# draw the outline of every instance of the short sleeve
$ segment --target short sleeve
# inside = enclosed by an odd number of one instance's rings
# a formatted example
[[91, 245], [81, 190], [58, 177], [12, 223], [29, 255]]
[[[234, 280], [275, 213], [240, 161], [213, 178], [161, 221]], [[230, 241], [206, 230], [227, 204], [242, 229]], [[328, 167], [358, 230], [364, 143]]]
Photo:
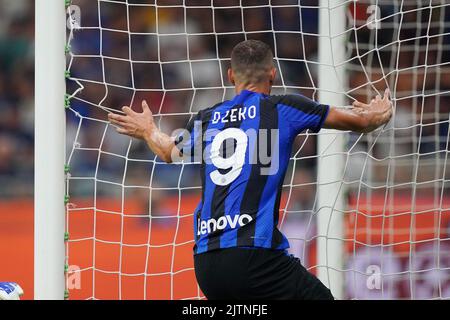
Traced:
[[324, 123], [329, 111], [329, 106], [321, 104], [301, 95], [286, 95], [284, 96], [278, 96], [277, 102], [277, 107], [284, 116], [284, 120], [288, 122], [292, 130], [292, 134], [296, 135], [307, 129], [309, 129], [316, 133], [320, 131]]

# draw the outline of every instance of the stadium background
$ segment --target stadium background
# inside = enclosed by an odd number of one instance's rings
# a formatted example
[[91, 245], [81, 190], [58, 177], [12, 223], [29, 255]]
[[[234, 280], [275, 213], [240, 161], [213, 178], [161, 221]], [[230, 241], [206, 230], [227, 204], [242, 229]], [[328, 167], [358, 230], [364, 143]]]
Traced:
[[[23, 285], [26, 299], [33, 298], [33, 41], [34, 41], [34, 10], [27, 0], [0, 0], [0, 281], [16, 281]], [[382, 241], [399, 243], [393, 249], [393, 257], [388, 257], [387, 263], [391, 271], [397, 275], [391, 277], [387, 291], [390, 298], [408, 298], [411, 290], [407, 274], [401, 273], [416, 263], [426, 267], [430, 254], [429, 242], [413, 249], [423, 251], [422, 261], [412, 263], [407, 259], [411, 249], [408, 244], [411, 221], [407, 216], [391, 218], [398, 233], [381, 236], [382, 219], [371, 219], [371, 232], [367, 233], [366, 222], [359, 218], [356, 238], [375, 243]], [[176, 190], [180, 172], [168, 166], [159, 165], [153, 184], [173, 189], [152, 195], [153, 214], [163, 216], [173, 214], [178, 193]], [[312, 87], [304, 63], [285, 61], [282, 64], [285, 85]], [[161, 80], [157, 64], [133, 69], [137, 87], [161, 88]], [[80, 33], [73, 43], [73, 50], [80, 53], [99, 52], [99, 30]], [[166, 88], [190, 87], [183, 65], [171, 64], [163, 71]], [[128, 38], [113, 33], [103, 33], [103, 47], [112, 57], [128, 53]], [[192, 58], [216, 57], [216, 44], [213, 35], [190, 40], [196, 42], [190, 55]], [[292, 10], [280, 10], [273, 15], [274, 30], [282, 31], [298, 28], [298, 13]], [[103, 25], [120, 29], [127, 22], [120, 4], [104, 6]], [[297, 207], [288, 210], [311, 210], [314, 191], [314, 185], [295, 190], [290, 203]], [[298, 59], [299, 46], [289, 34], [277, 35], [277, 50], [280, 57]], [[241, 17], [230, 10], [217, 11], [215, 24], [217, 32], [236, 25], [236, 31], [240, 31]], [[315, 181], [316, 159], [305, 159], [297, 167], [295, 183], [302, 184]], [[284, 231], [299, 238], [311, 238], [313, 235], [301, 235], [307, 228], [309, 216], [294, 216], [285, 222]], [[132, 12], [132, 24], [136, 30], [151, 31], [156, 27], [152, 24], [154, 11], [141, 9]], [[161, 43], [161, 55], [167, 61], [174, 61], [185, 57], [185, 43], [174, 41]], [[207, 9], [194, 12], [189, 20], [189, 27], [200, 32], [209, 32], [212, 14]], [[201, 65], [197, 71], [203, 76], [196, 78], [198, 87], [220, 86], [216, 67]], [[173, 221], [161, 218], [155, 225], [155, 243], [166, 243], [173, 238]], [[417, 218], [416, 227], [421, 230], [417, 239], [434, 239], [433, 220], [434, 210]], [[314, 240], [304, 246], [303, 240], [293, 241], [291, 253], [303, 256], [308, 260], [303, 262], [309, 266], [314, 265], [315, 253]], [[76, 77], [96, 80], [99, 77], [98, 64], [93, 60], [77, 61]], [[135, 59], [155, 59], [154, 39], [136, 39]], [[270, 18], [263, 10], [245, 16], [246, 30], [264, 30]], [[81, 175], [92, 175], [95, 170], [96, 154], [90, 156], [86, 152], [71, 169]], [[163, 112], [180, 112], [179, 107], [188, 99], [190, 92], [177, 92], [164, 99]], [[82, 24], [98, 25], [98, 13], [94, 1], [76, 1], [82, 6]], [[128, 73], [120, 63], [108, 65], [108, 82], [126, 85], [129, 82]], [[106, 218], [96, 226], [99, 228], [97, 235], [111, 240], [118, 239], [117, 220]], [[148, 298], [167, 298], [168, 276], [154, 277]], [[302, 10], [302, 25], [305, 32], [318, 33], [317, 10]], [[100, 298], [115, 298], [117, 290], [114, 276], [105, 277], [97, 293]], [[126, 226], [133, 236], [128, 241], [147, 241], [143, 239], [148, 218], [143, 214], [141, 223], [135, 221]], [[181, 22], [177, 13], [167, 12], [160, 21], [159, 32], [177, 30]], [[129, 93], [113, 89], [108, 96], [107, 106], [120, 106], [129, 102]], [[107, 269], [117, 263], [117, 252], [106, 247], [96, 262]], [[126, 205], [128, 212], [145, 212], [146, 195], [135, 194]], [[113, 180], [121, 177], [121, 164], [112, 160], [102, 166], [104, 176]], [[102, 190], [99, 205], [111, 209], [118, 207], [115, 190]], [[228, 56], [234, 44], [243, 37], [231, 34], [220, 39], [220, 55]], [[104, 118], [104, 111], [76, 101], [73, 107], [85, 116]], [[158, 253], [162, 258], [152, 265], [152, 273], [167, 271], [172, 250]], [[89, 212], [82, 219], [75, 220], [72, 235], [81, 236], [90, 226]], [[141, 179], [148, 181], [146, 167], [134, 167], [126, 176], [137, 185]], [[169, 132], [184, 125], [187, 117], [169, 117], [163, 121], [165, 130]], [[99, 135], [96, 126], [86, 126], [80, 143], [88, 145]], [[182, 212], [191, 212], [198, 197], [198, 191], [186, 192]], [[416, 297], [432, 298], [437, 294], [427, 283], [415, 287]], [[423, 150], [435, 150], [434, 131], [423, 130]], [[92, 190], [75, 187], [72, 191], [80, 203], [91, 201]], [[303, 49], [307, 58], [317, 56], [317, 42], [314, 37], [306, 41]], [[143, 294], [139, 284], [130, 279], [129, 291], [123, 295], [129, 298], [139, 298]], [[90, 86], [82, 93], [90, 102], [103, 94], [100, 87]], [[302, 150], [302, 157], [315, 156], [315, 139], [308, 139]], [[441, 242], [441, 263], [450, 265], [450, 243]], [[412, 203], [409, 194], [401, 194], [394, 200], [399, 211]], [[371, 197], [371, 208], [359, 210], [378, 215], [382, 210], [372, 209], [383, 205], [383, 198]], [[400, 105], [396, 121], [407, 122], [411, 111], [407, 104]], [[427, 194], [425, 189], [416, 205], [428, 208], [433, 203], [432, 193]], [[74, 289], [73, 298], [84, 298], [91, 290], [92, 283], [85, 283], [80, 292]], [[183, 173], [183, 179], [198, 184], [198, 176], [194, 167]], [[448, 211], [442, 214], [442, 224], [446, 228], [439, 234], [447, 240], [450, 214]], [[77, 124], [76, 119], [69, 114], [67, 128], [68, 136], [73, 135]], [[190, 263], [190, 250], [177, 253], [180, 265]], [[158, 106], [162, 98], [161, 93], [152, 93], [144, 97]], [[196, 296], [196, 288], [181, 288], [177, 291], [181, 296]], [[269, 33], [254, 34], [253, 38], [262, 39], [273, 45], [273, 35]], [[152, 157], [142, 145], [134, 150], [136, 157]], [[191, 237], [191, 227], [189, 221], [181, 228], [183, 238]], [[80, 264], [89, 264], [89, 251], [77, 250], [84, 253], [78, 257]], [[133, 270], [134, 266], [143, 263], [132, 259], [125, 262], [125, 270]], [[399, 81], [398, 90], [412, 90], [410, 81]], [[450, 278], [442, 284], [442, 292], [450, 297]], [[350, 86], [359, 84], [361, 74], [352, 74]], [[408, 170], [398, 170], [398, 179], [407, 181]], [[442, 113], [449, 112], [450, 99], [445, 96]], [[347, 219], [348, 231], [352, 231], [355, 223], [351, 216]], [[402, 56], [402, 63], [409, 66], [412, 56]], [[442, 87], [450, 88], [450, 77], [444, 77]], [[316, 5], [316, 1], [302, 1], [303, 5]], [[114, 149], [118, 141], [105, 141]], [[364, 262], [364, 250], [373, 250], [366, 247], [361, 249], [361, 257]], [[448, 129], [444, 124], [438, 129], [445, 133]], [[358, 10], [362, 17], [365, 15], [364, 6]], [[304, 90], [303, 93], [311, 97], [312, 90]], [[449, 196], [442, 207], [449, 208]], [[364, 296], [371, 298], [372, 292], [364, 291]], [[355, 269], [360, 260], [356, 259], [352, 262]], [[203, 105], [201, 100], [196, 103], [196, 109]], [[199, 98], [207, 102], [212, 96]]]

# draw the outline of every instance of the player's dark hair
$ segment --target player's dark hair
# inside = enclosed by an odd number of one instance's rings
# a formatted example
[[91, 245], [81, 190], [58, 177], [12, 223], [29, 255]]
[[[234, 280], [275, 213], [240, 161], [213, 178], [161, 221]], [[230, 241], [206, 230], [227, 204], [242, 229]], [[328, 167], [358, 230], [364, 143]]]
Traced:
[[270, 72], [273, 67], [273, 54], [271, 48], [264, 42], [256, 40], [246, 40], [236, 45], [232, 51], [231, 58], [231, 66], [238, 81], [246, 83], [260, 83], [266, 81], [269, 76], [270, 78]]

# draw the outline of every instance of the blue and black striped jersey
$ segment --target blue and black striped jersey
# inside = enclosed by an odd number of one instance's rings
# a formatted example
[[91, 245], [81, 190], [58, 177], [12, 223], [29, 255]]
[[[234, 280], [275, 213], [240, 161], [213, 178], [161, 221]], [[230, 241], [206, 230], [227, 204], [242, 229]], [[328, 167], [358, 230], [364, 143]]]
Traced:
[[283, 180], [287, 169], [294, 140], [299, 133], [307, 129], [317, 132], [321, 129], [329, 110], [329, 106], [317, 103], [301, 95], [289, 95], [271, 96], [245, 90], [231, 100], [220, 103], [211, 108], [202, 110], [188, 123], [187, 132], [176, 139], [176, 144], [185, 156], [201, 163], [202, 198], [194, 214], [194, 232], [195, 238], [194, 255], [218, 249], [234, 247], [259, 247], [277, 249], [285, 249], [289, 247], [287, 239], [277, 228]]

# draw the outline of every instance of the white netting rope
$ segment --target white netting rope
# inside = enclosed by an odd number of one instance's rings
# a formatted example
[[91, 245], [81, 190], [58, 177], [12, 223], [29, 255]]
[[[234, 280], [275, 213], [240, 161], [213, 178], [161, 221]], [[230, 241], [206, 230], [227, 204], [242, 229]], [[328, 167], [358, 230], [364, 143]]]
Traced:
[[[108, 123], [105, 114], [127, 104], [139, 109], [142, 97], [149, 100], [158, 124], [168, 132], [183, 125], [200, 109], [233, 96], [233, 89], [225, 80], [230, 47], [240, 40], [256, 37], [272, 43], [279, 75], [274, 93], [300, 92], [317, 99], [317, 42], [319, 35], [314, 24], [319, 8], [314, 1], [150, 1], [74, 0], [72, 4], [81, 7], [81, 23], [69, 31], [69, 69], [68, 174], [67, 189], [70, 199], [67, 208], [67, 255], [69, 264], [78, 266], [85, 286], [70, 291], [73, 298], [202, 298], [201, 292], [195, 282], [192, 264], [188, 256], [193, 243], [191, 234], [192, 204], [200, 192], [200, 183], [194, 178], [195, 166], [188, 164], [164, 165], [139, 142], [120, 137]], [[396, 111], [391, 124], [368, 135], [341, 134], [347, 137], [345, 170], [340, 185], [350, 200], [347, 208], [334, 208], [334, 212], [344, 214], [346, 230], [343, 242], [346, 247], [346, 263], [344, 269], [346, 298], [445, 298], [450, 296], [448, 228], [449, 218], [449, 120], [448, 107], [450, 88], [448, 76], [450, 69], [450, 5], [443, 1], [368, 1], [348, 1], [348, 59], [332, 66], [346, 68], [350, 81], [346, 94], [349, 99], [367, 100], [386, 87], [391, 88]], [[314, 253], [317, 204], [315, 173], [317, 155], [314, 147], [317, 134], [307, 133], [299, 135], [285, 182], [281, 227], [291, 240], [292, 250], [312, 272], [317, 266]], [[381, 288], [367, 288], [368, 265], [379, 267]], [[378, 20], [366, 19], [373, 13]]]

